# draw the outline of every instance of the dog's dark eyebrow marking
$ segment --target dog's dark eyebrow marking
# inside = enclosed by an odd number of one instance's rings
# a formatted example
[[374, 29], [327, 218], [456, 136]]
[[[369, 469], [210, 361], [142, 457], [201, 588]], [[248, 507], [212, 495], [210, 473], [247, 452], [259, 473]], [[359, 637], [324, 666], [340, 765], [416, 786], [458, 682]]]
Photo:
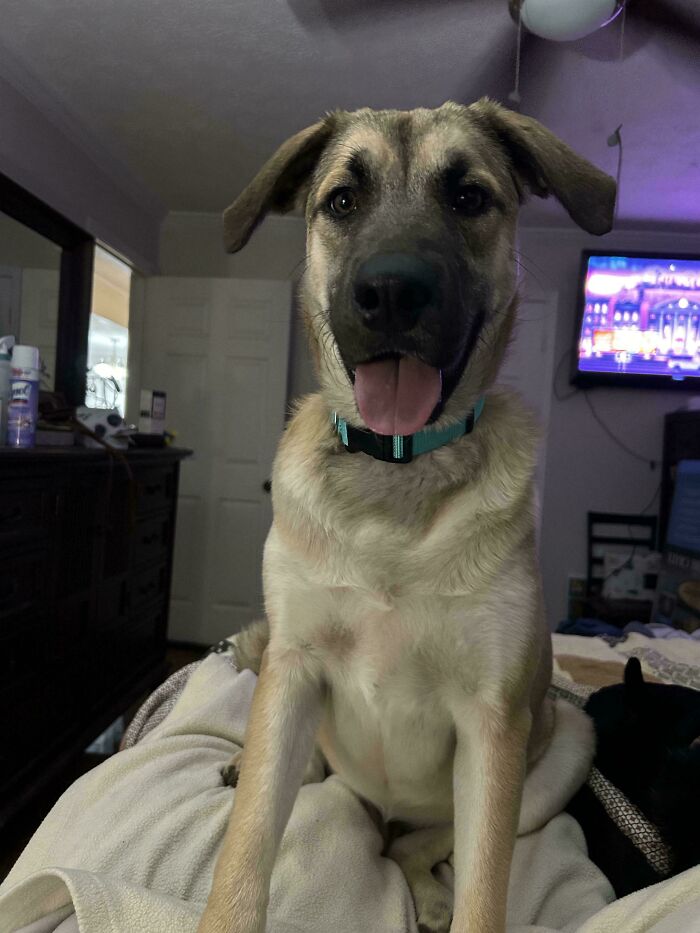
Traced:
[[495, 182], [484, 181], [479, 172], [475, 172], [467, 157], [462, 153], [456, 153], [439, 173], [439, 184], [444, 191], [451, 192], [455, 190], [464, 179], [469, 183], [473, 180], [483, 188], [487, 188], [492, 204], [502, 211], [505, 206], [502, 193]]
[[361, 184], [367, 180], [370, 173], [366, 160], [362, 152], [354, 152], [346, 166], [349, 173], [353, 175], [358, 184]]
[[453, 157], [446, 167], [442, 170], [441, 174], [445, 182], [455, 184], [461, 179], [469, 173], [469, 164], [466, 158], [461, 154]]

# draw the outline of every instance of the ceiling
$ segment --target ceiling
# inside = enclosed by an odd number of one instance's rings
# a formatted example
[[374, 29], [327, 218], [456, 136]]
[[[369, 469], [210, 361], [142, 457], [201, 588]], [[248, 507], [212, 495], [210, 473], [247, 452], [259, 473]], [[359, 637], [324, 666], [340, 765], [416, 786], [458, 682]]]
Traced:
[[[447, 99], [468, 102], [486, 93], [504, 100], [513, 82], [516, 29], [502, 0], [145, 0], [0, 0], [1, 45], [169, 207], [177, 211], [220, 211], [234, 198], [264, 159], [287, 136], [333, 108], [433, 106]], [[621, 123], [624, 155], [619, 219], [631, 222], [700, 224], [700, 45], [639, 21], [630, 0], [623, 56], [620, 60], [619, 20], [590, 39], [562, 45], [528, 37], [523, 48], [521, 91], [523, 112], [535, 115], [572, 145], [614, 175], [617, 153], [606, 145], [606, 137]], [[530, 212], [530, 222], [564, 222], [562, 210], [541, 206]], [[675, 0], [700, 20], [695, 0]]]

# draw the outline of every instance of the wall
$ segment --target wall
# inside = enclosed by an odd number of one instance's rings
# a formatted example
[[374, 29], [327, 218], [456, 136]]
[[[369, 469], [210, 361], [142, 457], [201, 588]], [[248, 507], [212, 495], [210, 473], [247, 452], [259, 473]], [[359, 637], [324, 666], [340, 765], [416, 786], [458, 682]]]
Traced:
[[[187, 213], [171, 212], [163, 224], [161, 237], [160, 268], [162, 275], [228, 277], [289, 280], [294, 277], [303, 259], [305, 250], [305, 226], [301, 217], [272, 215], [256, 230], [246, 247], [237, 254], [229, 255], [224, 251], [221, 216], [209, 213]], [[316, 384], [300, 321], [293, 317], [288, 382], [288, 398], [292, 400], [315, 389]]]
[[129, 173], [99, 141], [91, 137], [86, 129], [75, 122], [60, 101], [26, 74], [4, 49], [0, 49], [0, 113], [3, 117], [0, 135], [0, 171], [66, 217], [146, 271], [154, 271], [157, 264], [159, 229], [165, 211], [154, 196]]
[[[562, 402], [553, 393], [548, 435], [541, 547], [541, 558], [548, 618], [552, 626], [565, 617], [568, 575], [586, 575], [586, 512], [592, 510], [638, 513], [652, 500], [660, 482], [660, 467], [652, 471], [647, 463], [635, 459], [615, 444], [594, 419], [582, 392]], [[619, 230], [602, 238], [590, 237], [572, 228], [556, 230], [522, 229], [520, 239], [521, 261], [533, 271], [524, 273], [524, 291], [558, 291], [558, 317], [555, 350], [555, 366], [572, 346], [581, 249], [700, 252], [700, 233], [673, 233]], [[587, 397], [605, 423], [631, 449], [649, 460], [661, 458], [664, 415], [685, 404], [687, 393], [668, 391], [595, 388]], [[568, 394], [568, 358], [560, 365], [557, 383], [560, 395]], [[658, 511], [658, 497], [649, 510], [650, 515]]]
[[[553, 391], [547, 445], [541, 555], [548, 617], [553, 628], [566, 614], [567, 576], [586, 574], [586, 514], [588, 510], [639, 512], [651, 501], [660, 481], [660, 472], [624, 452], [605, 433], [592, 416], [582, 392], [560, 402]], [[161, 265], [163, 274], [289, 278], [304, 254], [304, 225], [297, 217], [269, 217], [240, 254], [228, 257], [222, 250], [220, 217], [213, 215], [170, 214], [163, 227]], [[581, 250], [587, 248], [700, 253], [700, 233], [620, 230], [603, 238], [590, 237], [572, 227], [541, 229], [524, 227], [520, 235], [520, 261], [525, 267], [522, 286], [525, 297], [555, 292], [559, 295], [555, 350], [555, 366], [572, 346]], [[684, 392], [600, 388], [589, 391], [588, 398], [606, 424], [629, 447], [647, 459], [660, 458], [664, 415], [685, 403]], [[315, 382], [301, 327], [292, 334], [289, 387], [289, 399], [314, 389]], [[561, 395], [568, 393], [568, 359], [559, 367], [558, 386]], [[656, 512], [657, 499], [649, 511]]]

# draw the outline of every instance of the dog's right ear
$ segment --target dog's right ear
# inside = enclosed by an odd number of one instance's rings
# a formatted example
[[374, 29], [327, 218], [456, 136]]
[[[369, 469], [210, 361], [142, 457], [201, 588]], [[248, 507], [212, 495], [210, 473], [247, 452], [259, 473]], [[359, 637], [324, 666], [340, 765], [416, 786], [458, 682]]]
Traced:
[[224, 213], [224, 239], [227, 252], [235, 253], [244, 247], [255, 229], [268, 212], [286, 213], [294, 207], [308, 183], [323, 150], [334, 131], [334, 119], [331, 115], [325, 119], [301, 131], [283, 143], [236, 200]]

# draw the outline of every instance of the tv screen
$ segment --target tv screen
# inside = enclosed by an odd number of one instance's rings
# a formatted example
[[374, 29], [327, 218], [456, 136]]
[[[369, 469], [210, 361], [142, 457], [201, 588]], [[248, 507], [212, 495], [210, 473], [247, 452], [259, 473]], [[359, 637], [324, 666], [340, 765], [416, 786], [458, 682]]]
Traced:
[[619, 254], [584, 252], [583, 257], [574, 371], [571, 380], [579, 384], [666, 385], [698, 390], [700, 386], [700, 257], [660, 255], [633, 253]]

